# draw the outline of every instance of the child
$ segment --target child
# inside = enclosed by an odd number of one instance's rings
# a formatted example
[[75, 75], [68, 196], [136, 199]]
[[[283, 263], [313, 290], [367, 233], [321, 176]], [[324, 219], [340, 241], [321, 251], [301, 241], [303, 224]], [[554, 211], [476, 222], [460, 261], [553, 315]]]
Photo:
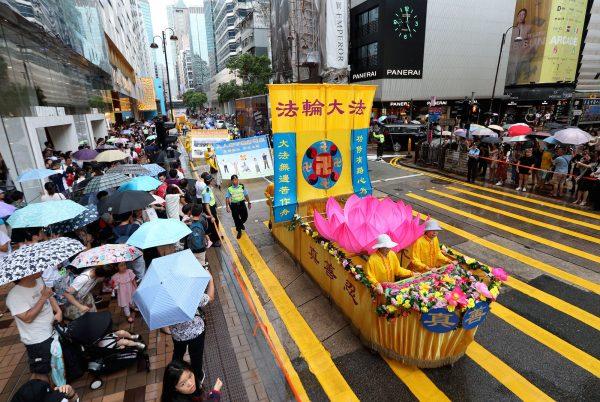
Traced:
[[122, 349], [126, 347], [136, 347], [142, 351], [145, 347], [144, 343], [136, 341], [140, 339], [139, 335], [133, 335], [128, 332], [124, 330], [119, 330], [106, 335], [97, 342], [97, 346], [107, 348], [113, 348]]
[[208, 235], [205, 233], [208, 228], [208, 223], [202, 215], [202, 205], [194, 204], [191, 211], [191, 222], [190, 226], [191, 232], [187, 239], [187, 245], [194, 254], [200, 263], [204, 266], [206, 265], [205, 254], [208, 242]]
[[136, 277], [132, 270], [128, 269], [125, 262], [120, 262], [118, 265], [118, 272], [112, 276], [113, 287], [116, 288], [117, 292], [118, 305], [123, 308], [123, 311], [129, 323], [134, 323], [134, 318], [130, 308], [132, 305], [132, 297], [137, 287], [136, 282]]

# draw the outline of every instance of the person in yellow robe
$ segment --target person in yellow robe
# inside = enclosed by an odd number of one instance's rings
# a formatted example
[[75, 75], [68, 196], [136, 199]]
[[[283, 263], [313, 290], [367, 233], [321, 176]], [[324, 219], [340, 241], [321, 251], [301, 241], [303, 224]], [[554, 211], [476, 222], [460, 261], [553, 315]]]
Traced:
[[453, 261], [442, 253], [437, 236], [442, 229], [437, 221], [430, 219], [426, 222], [425, 234], [415, 241], [410, 250], [410, 263], [408, 267], [415, 271], [422, 272], [426, 272], [432, 269], [440, 267]]
[[397, 255], [391, 249], [397, 246], [397, 243], [393, 242], [387, 234], [382, 234], [377, 237], [377, 242], [372, 248], [378, 250], [370, 256], [368, 260], [365, 273], [367, 277], [372, 283], [374, 288], [377, 293], [382, 294], [383, 290], [382, 283], [394, 282], [398, 278], [404, 278], [412, 275], [411, 271], [401, 267]]
[[[274, 183], [271, 182], [265, 189], [264, 193], [266, 200], [266, 204], [268, 205], [269, 209], [272, 207], [272, 201], [274, 197]], [[272, 227], [272, 223], [270, 217], [269, 219], [268, 226], [270, 230]]]

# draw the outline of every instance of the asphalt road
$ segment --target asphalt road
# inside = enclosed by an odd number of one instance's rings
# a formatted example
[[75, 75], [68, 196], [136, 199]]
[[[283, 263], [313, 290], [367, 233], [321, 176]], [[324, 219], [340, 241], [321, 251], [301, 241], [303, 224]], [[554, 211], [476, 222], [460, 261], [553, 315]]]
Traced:
[[[476, 336], [477, 347], [451, 367], [422, 370], [424, 377], [415, 382], [396, 373], [388, 362], [362, 345], [344, 318], [312, 281], [273, 240], [263, 221], [269, 218], [265, 202], [255, 201], [246, 227], [249, 238], [276, 279], [317, 338], [330, 354], [335, 366], [353, 393], [361, 400], [408, 400], [425, 399], [419, 387], [436, 388], [447, 398], [453, 400], [540, 400], [540, 395], [559, 400], [598, 400], [600, 396], [600, 325], [600, 299], [598, 295], [600, 280], [600, 255], [599, 251], [600, 215], [577, 213], [554, 203], [543, 205], [525, 195], [471, 186], [458, 182], [451, 182], [416, 171], [380, 162], [369, 162], [369, 169], [376, 196], [389, 196], [411, 204], [415, 210], [439, 220], [452, 228], [439, 233], [441, 242], [491, 265], [504, 267], [515, 281], [504, 287], [498, 299], [500, 307], [480, 326]], [[307, 363], [253, 265], [257, 261], [242, 259], [251, 280], [311, 400], [328, 400], [325, 384], [309, 371]], [[246, 183], [252, 199], [261, 201], [267, 180], [258, 180]], [[232, 219], [221, 209], [221, 219], [240, 256], [245, 252], [231, 234]], [[281, 376], [268, 365], [260, 375]], [[275, 400], [290, 398], [279, 391], [268, 394]]]

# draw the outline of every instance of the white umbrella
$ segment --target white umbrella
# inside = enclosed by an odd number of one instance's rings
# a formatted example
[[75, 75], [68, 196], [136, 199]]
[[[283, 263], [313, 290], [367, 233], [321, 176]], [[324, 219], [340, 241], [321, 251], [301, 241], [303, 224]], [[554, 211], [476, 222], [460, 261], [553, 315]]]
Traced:
[[570, 127], [565, 129], [557, 131], [553, 137], [558, 141], [564, 144], [579, 145], [584, 144], [590, 141], [593, 137], [588, 133], [578, 128], [574, 127]]
[[504, 132], [504, 130], [501, 126], [497, 125], [489, 125], [488, 128], [494, 130], [501, 132]]
[[472, 131], [470, 129], [470, 134], [474, 136], [483, 136], [496, 137], [499, 135], [493, 131], [489, 129], [484, 127], [484, 128], [479, 129]]

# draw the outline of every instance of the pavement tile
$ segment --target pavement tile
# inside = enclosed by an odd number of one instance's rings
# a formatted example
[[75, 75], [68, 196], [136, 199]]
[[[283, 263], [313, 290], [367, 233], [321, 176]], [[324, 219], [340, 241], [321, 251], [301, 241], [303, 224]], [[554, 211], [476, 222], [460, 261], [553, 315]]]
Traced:
[[102, 402], [118, 402], [123, 401], [124, 397], [124, 392], [120, 392], [116, 393], [112, 393], [114, 394], [107, 395], [102, 398]]

